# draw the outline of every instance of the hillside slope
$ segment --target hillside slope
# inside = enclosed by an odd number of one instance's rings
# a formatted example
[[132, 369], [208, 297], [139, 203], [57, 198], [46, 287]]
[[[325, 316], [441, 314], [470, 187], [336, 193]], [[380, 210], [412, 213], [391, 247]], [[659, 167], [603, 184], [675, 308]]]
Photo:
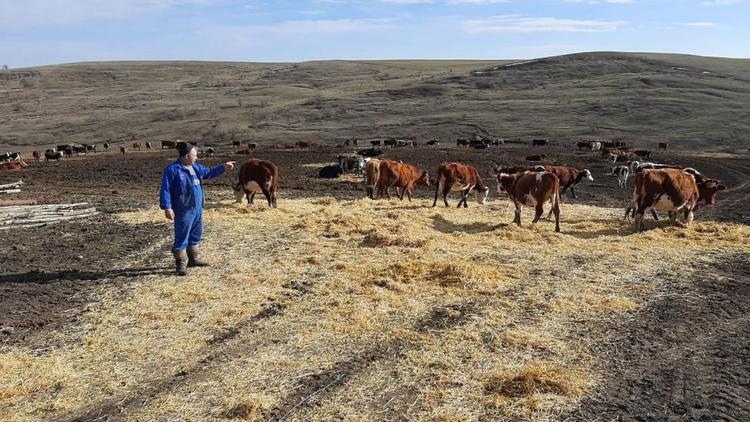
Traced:
[[646, 146], [665, 139], [679, 148], [733, 149], [750, 147], [750, 60], [728, 59], [678, 55], [618, 53], [585, 53], [524, 61], [334, 61], [294, 63], [142, 62], [84, 63], [0, 71], [0, 148], [49, 145], [64, 142], [128, 142], [134, 139], [149, 141], [179, 137], [219, 143], [233, 139], [276, 143], [305, 139], [336, 143], [346, 137], [415, 136], [422, 139], [464, 137], [474, 132], [513, 139], [543, 136], [564, 142], [582, 137], [624, 137]]

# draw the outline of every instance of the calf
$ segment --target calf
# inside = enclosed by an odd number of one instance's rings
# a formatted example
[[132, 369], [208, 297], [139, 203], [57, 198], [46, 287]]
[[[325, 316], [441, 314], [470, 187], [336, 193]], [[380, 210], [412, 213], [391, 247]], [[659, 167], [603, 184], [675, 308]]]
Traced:
[[484, 184], [475, 167], [454, 162], [450, 163], [444, 162], [439, 167], [437, 173], [436, 187], [433, 208], [437, 203], [438, 195], [442, 190], [443, 199], [445, 206], [448, 207], [447, 195], [451, 191], [462, 191], [462, 197], [457, 206], [459, 208], [463, 202], [464, 208], [468, 207], [467, 202], [467, 198], [471, 191], [475, 190], [477, 202], [481, 205], [483, 205], [489, 193], [489, 187]]
[[143, 146], [142, 143], [138, 142], [133, 142], [132, 144], [132, 148], [140, 151]]
[[611, 176], [617, 176], [618, 180], [618, 186], [625, 189], [627, 180], [631, 172], [630, 168], [627, 166], [619, 166], [612, 169]]
[[150, 142], [146, 142], [145, 144], [145, 148], [148, 150], [152, 149], [152, 143]]
[[558, 178], [562, 188], [560, 195], [564, 194], [567, 189], [570, 189], [573, 198], [577, 198], [574, 188], [579, 183], [585, 179], [592, 182], [594, 181], [592, 174], [588, 169], [579, 170], [573, 167], [559, 166], [536, 166], [535, 171], [546, 171], [555, 174]]
[[240, 168], [238, 183], [233, 186], [237, 202], [241, 202], [243, 194], [246, 198], [249, 206], [253, 204], [255, 194], [262, 191], [268, 202], [269, 207], [277, 208], [277, 192], [279, 180], [279, 171], [277, 166], [270, 161], [255, 159], [250, 159]]
[[164, 140], [166, 141], [161, 141], [161, 147], [162, 149], [166, 148], [173, 149], [176, 147], [177, 141], [173, 140]]
[[395, 186], [398, 195], [398, 188], [402, 189], [399, 199], [403, 199], [404, 193], [406, 194], [409, 201], [411, 201], [413, 191], [416, 185], [421, 184], [426, 186], [430, 186], [428, 172], [420, 169], [416, 166], [388, 160], [383, 160], [380, 164], [380, 176], [378, 182], [379, 189], [384, 189], [388, 198], [390, 199], [390, 188]]
[[337, 178], [341, 176], [344, 172], [342, 168], [338, 165], [328, 165], [320, 168], [319, 173], [319, 178]]
[[551, 201], [552, 205], [552, 210], [555, 216], [555, 231], [560, 232], [559, 188], [560, 184], [559, 179], [554, 174], [547, 172], [526, 172], [524, 173], [508, 174], [504, 173], [498, 174], [498, 180], [503, 189], [508, 193], [515, 206], [515, 216], [514, 221], [520, 228], [521, 224], [521, 210], [523, 206], [531, 207], [535, 207], [535, 219], [531, 222], [536, 224], [543, 214], [543, 204], [547, 201]]
[[41, 158], [41, 155], [39, 151], [35, 150], [36, 151], [33, 151], [32, 155], [36, 162], [39, 162]]

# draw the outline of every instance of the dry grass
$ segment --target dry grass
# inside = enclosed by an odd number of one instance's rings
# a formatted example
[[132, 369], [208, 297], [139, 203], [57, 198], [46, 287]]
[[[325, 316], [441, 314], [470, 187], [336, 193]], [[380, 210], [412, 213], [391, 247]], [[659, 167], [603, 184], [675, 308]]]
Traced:
[[[380, 420], [397, 415], [412, 419], [467, 420], [513, 418], [551, 420], [572, 407], [604, 377], [590, 347], [608, 338], [602, 323], [638, 309], [666, 289], [657, 275], [666, 272], [690, 278], [690, 261], [710, 261], [716, 254], [750, 250], [750, 227], [699, 221], [688, 228], [663, 226], [640, 234], [631, 234], [631, 227], [620, 220], [620, 210], [565, 204], [561, 235], [547, 222], [521, 228], [506, 224], [513, 218], [509, 204], [500, 202], [460, 210], [428, 207], [431, 201], [343, 201], [325, 197], [312, 200], [286, 200], [276, 210], [226, 203], [208, 208], [204, 255], [214, 266], [192, 271], [187, 278], [148, 276], [134, 281], [131, 295], [104, 295], [79, 322], [54, 335], [47, 351], [8, 346], [0, 349], [0, 420], [54, 419], [108, 399], [135, 396], [182, 371], [187, 377], [126, 413], [130, 419], [264, 419], [278, 408], [284, 413], [313, 393], [319, 392], [289, 414], [290, 420]], [[120, 215], [128, 224], [162, 220], [158, 209]]]

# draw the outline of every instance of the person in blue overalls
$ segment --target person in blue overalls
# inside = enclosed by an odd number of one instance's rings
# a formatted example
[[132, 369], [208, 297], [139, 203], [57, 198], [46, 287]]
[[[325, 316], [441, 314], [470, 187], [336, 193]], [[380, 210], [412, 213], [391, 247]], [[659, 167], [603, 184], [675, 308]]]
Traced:
[[204, 199], [202, 188], [202, 180], [213, 178], [233, 169], [234, 161], [209, 169], [197, 163], [197, 151], [194, 146], [185, 142], [178, 142], [176, 148], [179, 154], [179, 159], [165, 167], [160, 193], [160, 208], [164, 210], [166, 218], [174, 221], [175, 237], [172, 250], [175, 258], [177, 275], [183, 276], [187, 274], [187, 267], [204, 266], [209, 265], [198, 258], [198, 244], [200, 243], [203, 229], [202, 214]]

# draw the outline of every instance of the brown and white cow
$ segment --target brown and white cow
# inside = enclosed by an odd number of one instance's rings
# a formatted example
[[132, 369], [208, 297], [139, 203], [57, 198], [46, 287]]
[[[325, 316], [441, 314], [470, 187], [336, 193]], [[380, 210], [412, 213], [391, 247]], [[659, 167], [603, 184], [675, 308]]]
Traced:
[[139, 151], [143, 148], [143, 144], [140, 142], [133, 142], [132, 144], [132, 148], [135, 150], [139, 150]]
[[465, 208], [468, 207], [467, 202], [468, 195], [474, 190], [476, 194], [476, 199], [479, 204], [483, 205], [489, 193], [489, 187], [484, 184], [476, 168], [472, 166], [454, 162], [445, 162], [440, 165], [437, 172], [436, 187], [433, 208], [437, 205], [438, 194], [442, 191], [443, 199], [445, 206], [448, 207], [447, 195], [451, 191], [461, 191], [462, 197], [457, 206], [458, 208], [463, 204]]
[[[365, 183], [366, 193], [369, 198], [375, 200], [375, 190], [378, 185], [378, 183], [380, 176], [380, 166], [381, 160], [372, 158], [366, 163], [365, 172]], [[377, 193], [380, 195], [381, 191]]]
[[244, 163], [239, 172], [239, 182], [233, 186], [237, 203], [241, 202], [243, 193], [247, 200], [248, 205], [252, 205], [256, 193], [263, 192], [267, 200], [270, 207], [276, 208], [277, 204], [277, 191], [279, 180], [279, 174], [278, 167], [270, 161], [255, 159], [251, 159]]
[[41, 158], [41, 153], [39, 151], [35, 150], [34, 150], [32, 154], [36, 162], [39, 162]]
[[546, 172], [525, 172], [523, 173], [510, 174], [502, 173], [498, 174], [498, 181], [501, 186], [509, 195], [515, 206], [515, 216], [514, 221], [520, 228], [521, 224], [521, 210], [523, 206], [531, 207], [535, 207], [535, 219], [531, 222], [536, 224], [543, 214], [543, 204], [548, 201], [552, 201], [552, 210], [555, 216], [555, 231], [559, 233], [560, 229], [559, 188], [560, 182], [557, 176], [552, 173]]
[[421, 184], [425, 186], [430, 186], [428, 171], [422, 170], [415, 166], [389, 160], [382, 160], [380, 164], [380, 176], [378, 182], [379, 189], [385, 190], [386, 196], [391, 200], [390, 192], [390, 188], [394, 186], [397, 190], [402, 189], [398, 199], [403, 199], [404, 193], [411, 202], [412, 193], [416, 185]]
[[707, 177], [692, 169], [646, 169], [636, 174], [634, 195], [632, 204], [635, 208], [635, 224], [634, 228], [636, 232], [643, 230], [643, 220], [645, 212], [649, 209], [654, 209], [669, 212], [672, 221], [676, 221], [676, 212], [682, 212], [684, 224], [690, 224], [693, 219], [693, 213], [698, 207], [699, 202], [704, 201], [710, 205], [714, 204], [716, 192], [727, 188], [718, 181]]

